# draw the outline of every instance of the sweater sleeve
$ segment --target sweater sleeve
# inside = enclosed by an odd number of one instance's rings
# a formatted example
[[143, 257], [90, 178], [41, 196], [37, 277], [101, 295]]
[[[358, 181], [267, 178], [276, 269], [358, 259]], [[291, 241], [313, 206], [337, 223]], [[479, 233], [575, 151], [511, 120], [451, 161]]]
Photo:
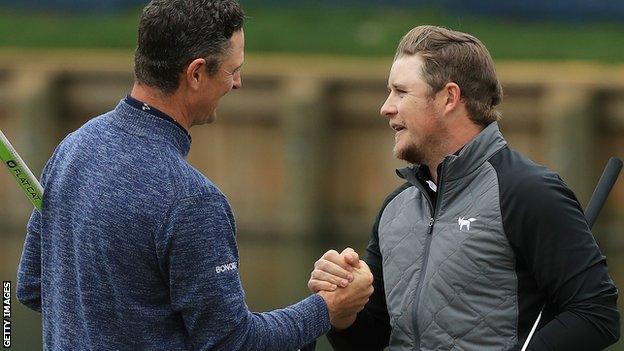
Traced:
[[41, 215], [37, 210], [33, 210], [27, 225], [27, 230], [25, 242], [19, 264], [17, 278], [17, 288], [16, 295], [19, 301], [30, 309], [41, 312], [41, 242], [40, 237], [41, 227]]
[[535, 280], [537, 287], [545, 293], [548, 311], [554, 311], [552, 319], [538, 329], [530, 343], [529, 350], [601, 350], [619, 339], [619, 316], [617, 308], [617, 289], [609, 276], [605, 258], [600, 251], [588, 226], [580, 206], [573, 193], [556, 174], [549, 172], [540, 172], [519, 177], [512, 191], [502, 192], [501, 205], [503, 221], [508, 237], [521, 261]]
[[160, 238], [156, 242], [161, 269], [169, 285], [172, 309], [180, 314], [194, 348], [200, 350], [296, 350], [329, 330], [329, 317], [324, 300], [319, 295], [312, 295], [300, 302], [286, 308], [265, 313], [251, 313], [246, 306], [238, 270], [239, 258], [235, 240], [234, 220], [229, 205], [220, 193], [182, 199], [173, 206], [165, 222]]
[[[26, 235], [22, 253], [18, 267], [16, 298], [23, 304], [34, 311], [41, 312], [42, 305], [41, 296], [41, 235], [42, 215], [38, 210], [33, 209], [26, 228]], [[55, 158], [55, 154], [53, 154], [45, 165], [40, 178], [40, 183], [45, 190], [49, 173]], [[45, 191], [44, 193], [44, 203], [45, 201]]]

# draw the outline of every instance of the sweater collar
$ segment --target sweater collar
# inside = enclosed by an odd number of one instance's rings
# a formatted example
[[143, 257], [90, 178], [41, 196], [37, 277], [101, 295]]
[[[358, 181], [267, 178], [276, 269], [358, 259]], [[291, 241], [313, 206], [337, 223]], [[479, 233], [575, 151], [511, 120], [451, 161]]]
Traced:
[[152, 106], [151, 106], [144, 102], [134, 98], [130, 95], [128, 95], [122, 100], [127, 104], [135, 108], [146, 112], [151, 114], [156, 117], [164, 119], [175, 125], [183, 131], [189, 138], [192, 142], [191, 136], [185, 128], [172, 117], [165, 113]]
[[190, 150], [191, 142], [190, 135], [182, 128], [168, 120], [155, 115], [146, 111], [130, 106], [123, 98], [113, 111], [115, 116], [111, 119], [112, 123], [118, 126], [129, 133], [151, 139], [168, 142], [175, 146], [178, 151], [186, 158]]

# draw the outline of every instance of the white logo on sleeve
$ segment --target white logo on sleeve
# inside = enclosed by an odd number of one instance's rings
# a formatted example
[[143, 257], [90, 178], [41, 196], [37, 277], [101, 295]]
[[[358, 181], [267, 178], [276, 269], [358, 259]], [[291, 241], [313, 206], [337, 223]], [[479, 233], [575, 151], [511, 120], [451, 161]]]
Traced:
[[470, 231], [470, 223], [476, 221], [476, 218], [472, 218], [464, 219], [464, 217], [459, 217], [458, 220], [459, 227], [460, 231], [463, 231], [463, 228], [466, 228], [466, 231]]
[[216, 274], [217, 273], [221, 273], [229, 271], [232, 271], [237, 269], [237, 264], [236, 262], [232, 262], [230, 263], [218, 266], [215, 267]]

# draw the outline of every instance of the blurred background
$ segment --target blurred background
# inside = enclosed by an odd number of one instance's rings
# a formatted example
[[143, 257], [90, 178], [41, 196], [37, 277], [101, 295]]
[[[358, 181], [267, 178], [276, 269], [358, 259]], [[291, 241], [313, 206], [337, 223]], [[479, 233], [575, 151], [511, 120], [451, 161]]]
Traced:
[[[232, 203], [238, 226], [242, 278], [250, 308], [259, 312], [291, 304], [306, 296], [306, 284], [314, 261], [328, 249], [350, 246], [363, 254], [374, 218], [385, 196], [400, 184], [393, 170], [403, 164], [392, 157], [393, 133], [378, 112], [386, 94], [386, 77], [399, 39], [412, 27], [422, 24], [440, 25], [474, 34], [485, 43], [494, 58], [505, 92], [501, 128], [511, 146], [559, 172], [585, 206], [609, 156], [624, 154], [624, 2], [611, 0], [571, 0], [566, 2], [473, 0], [419, 1], [413, 0], [301, 1], [240, 0], [249, 17], [246, 27], [247, 53], [242, 90], [231, 93], [222, 102], [216, 124], [192, 128], [193, 146], [188, 160], [221, 187]], [[60, 139], [92, 117], [109, 110], [130, 91], [138, 15], [146, 0], [96, 0], [0, 0], [0, 126], [37, 176]], [[14, 282], [27, 220], [31, 207], [6, 171], [0, 171], [0, 278]], [[593, 230], [618, 287], [624, 287], [624, 180], [619, 180]], [[13, 350], [36, 350], [41, 348], [41, 317], [19, 304], [13, 295]], [[624, 350], [624, 340], [608, 350]], [[324, 337], [318, 349], [330, 350]]]

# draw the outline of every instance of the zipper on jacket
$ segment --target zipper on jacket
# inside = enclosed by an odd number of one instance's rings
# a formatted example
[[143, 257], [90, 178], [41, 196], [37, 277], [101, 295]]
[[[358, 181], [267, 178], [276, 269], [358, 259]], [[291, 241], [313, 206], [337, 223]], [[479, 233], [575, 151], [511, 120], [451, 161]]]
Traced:
[[439, 174], [436, 204], [434, 207], [426, 192], [424, 193], [429, 203], [432, 213], [429, 222], [426, 239], [425, 251], [423, 255], [423, 262], [419, 281], [415, 290], [414, 299], [414, 303], [412, 313], [415, 341], [415, 349], [420, 350], [420, 339], [418, 322], [417, 311], [418, 311], [420, 295], [424, 285], [423, 284], [426, 272], [432, 237], [433, 228], [441, 201], [441, 194], [443, 194], [443, 178], [445, 161], [443, 160]]
[[428, 228], [427, 234], [432, 235], [433, 227], [433, 225], [435, 221], [433, 216], [432, 216], [429, 221]]

